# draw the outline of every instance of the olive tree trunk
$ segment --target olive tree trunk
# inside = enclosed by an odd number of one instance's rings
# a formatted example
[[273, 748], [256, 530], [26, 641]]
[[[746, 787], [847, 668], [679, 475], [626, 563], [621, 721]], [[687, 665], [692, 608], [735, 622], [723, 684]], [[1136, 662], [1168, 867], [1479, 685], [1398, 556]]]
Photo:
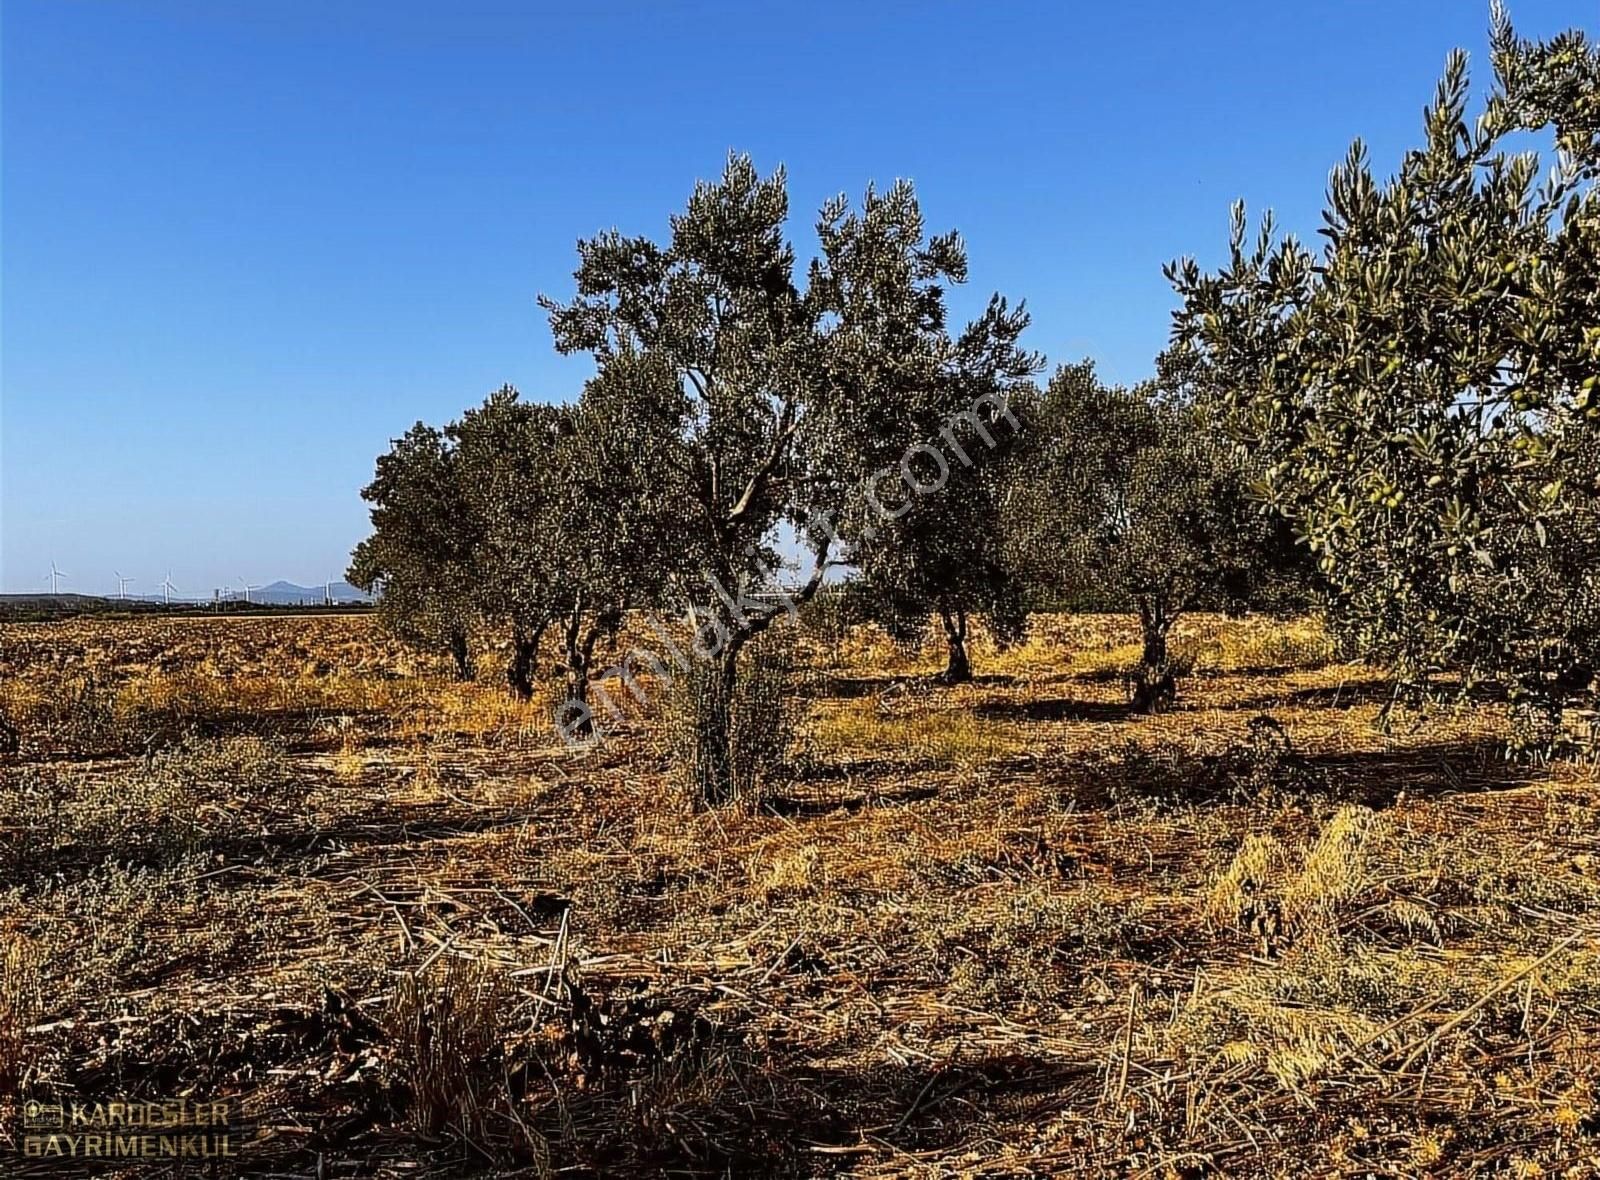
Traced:
[[593, 641], [582, 640], [582, 627], [584, 616], [584, 604], [581, 598], [571, 609], [567, 619], [563, 646], [567, 701], [564, 707], [576, 716], [566, 729], [570, 737], [587, 738], [594, 734], [592, 711], [589, 705], [589, 672]]
[[1142, 656], [1133, 688], [1131, 705], [1135, 711], [1146, 713], [1161, 712], [1171, 707], [1176, 698], [1176, 679], [1169, 659], [1168, 635], [1175, 617], [1159, 599], [1152, 602], [1141, 601], [1139, 607], [1142, 637]]
[[514, 632], [512, 639], [512, 654], [506, 670], [508, 686], [516, 697], [525, 701], [531, 699], [534, 689], [533, 679], [537, 666], [538, 647], [544, 628], [540, 627], [530, 631], [519, 629]]
[[453, 662], [456, 680], [463, 682], [470, 682], [476, 678], [476, 669], [465, 627], [456, 626], [451, 629], [448, 639], [448, 649]]
[[939, 611], [948, 650], [947, 666], [940, 678], [944, 684], [956, 684], [969, 682], [972, 678], [970, 661], [966, 645], [968, 630], [966, 613], [959, 607], [953, 609], [942, 603]]

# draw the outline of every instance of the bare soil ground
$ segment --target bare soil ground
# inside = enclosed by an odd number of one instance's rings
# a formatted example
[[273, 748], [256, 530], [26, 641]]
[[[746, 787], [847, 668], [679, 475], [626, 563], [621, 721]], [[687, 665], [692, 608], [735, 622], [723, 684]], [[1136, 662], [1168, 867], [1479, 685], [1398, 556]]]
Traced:
[[1383, 684], [1372, 670], [1336, 662], [1315, 625], [1193, 618], [1178, 641], [1197, 661], [1174, 713], [1130, 715], [1120, 672], [1138, 656], [1130, 619], [1041, 617], [1024, 647], [975, 650], [976, 684], [937, 687], [938, 652], [902, 654], [873, 632], [807, 633], [800, 741], [761, 807], [699, 814], [687, 807], [647, 706], [601, 746], [571, 752], [553, 738], [547, 702], [518, 705], [494, 681], [460, 686], [356, 617], [228, 620], [97, 620], [0, 627], [0, 706], [21, 734], [21, 749], [0, 758], [0, 1175], [210, 1175], [213, 1164], [103, 1164], [26, 1158], [18, 1109], [27, 1098], [189, 1097], [242, 1102], [256, 1127], [237, 1170], [257, 1176], [634, 1175], [1592, 1176], [1600, 1173], [1600, 786], [1590, 766], [1507, 763], [1498, 705], [1465, 706], [1376, 728]]

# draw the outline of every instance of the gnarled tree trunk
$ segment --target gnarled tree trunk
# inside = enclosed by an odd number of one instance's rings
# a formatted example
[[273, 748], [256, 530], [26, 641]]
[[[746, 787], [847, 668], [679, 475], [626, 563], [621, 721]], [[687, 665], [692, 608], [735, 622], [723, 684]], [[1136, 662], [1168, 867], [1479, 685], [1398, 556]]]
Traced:
[[522, 700], [529, 700], [533, 695], [533, 679], [537, 664], [538, 645], [545, 629], [541, 626], [530, 631], [519, 628], [514, 630], [512, 638], [512, 653], [507, 668], [507, 683], [513, 694]]
[[581, 640], [584, 605], [581, 599], [571, 609], [567, 619], [563, 646], [567, 692], [567, 700], [562, 708], [574, 715], [574, 719], [567, 729], [568, 736], [582, 738], [591, 737], [594, 731], [592, 713], [589, 704], [589, 664], [592, 645]]
[[448, 640], [448, 648], [453, 661], [456, 680], [464, 682], [474, 681], [476, 675], [476, 669], [470, 647], [469, 639], [465, 627], [457, 626], [451, 629]]
[[1169, 659], [1168, 636], [1174, 617], [1160, 598], [1151, 601], [1142, 599], [1139, 604], [1143, 648], [1140, 664], [1133, 687], [1131, 704], [1134, 710], [1145, 713], [1161, 712], [1171, 707], [1176, 697], [1176, 679]]
[[594, 731], [592, 716], [589, 705], [589, 679], [587, 669], [581, 666], [575, 667], [569, 664], [566, 670], [567, 699], [564, 708], [573, 714], [574, 720], [567, 731], [573, 737], [583, 738], [592, 736]]
[[943, 683], [950, 684], [967, 683], [973, 678], [966, 643], [968, 630], [966, 613], [959, 606], [953, 609], [942, 602], [939, 611], [948, 649], [947, 667], [940, 679]]

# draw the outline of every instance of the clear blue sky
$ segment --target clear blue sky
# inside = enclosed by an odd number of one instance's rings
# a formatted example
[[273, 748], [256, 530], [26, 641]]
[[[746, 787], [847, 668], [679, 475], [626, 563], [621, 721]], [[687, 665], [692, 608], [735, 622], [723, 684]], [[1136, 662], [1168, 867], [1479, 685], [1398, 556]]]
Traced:
[[[1315, 231], [1328, 169], [1360, 133], [1386, 169], [1412, 142], [1448, 49], [1468, 47], [1480, 88], [1486, 80], [1487, 0], [1123, 1], [1116, 3], [727, 5], [248, 0], [0, 0], [1, 199], [0, 589], [39, 590], [54, 559], [80, 592], [114, 591], [117, 568], [150, 593], [168, 567], [185, 592], [280, 577], [311, 583], [341, 572], [367, 521], [358, 492], [387, 441], [418, 418], [441, 422], [507, 380], [541, 400], [571, 397], [587, 369], [555, 355], [535, 295], [568, 293], [576, 239], [611, 226], [659, 235], [698, 177], [716, 174], [731, 147], [789, 169], [796, 241], [809, 248], [811, 215], [826, 196], [903, 176], [916, 181], [932, 228], [959, 227], [970, 246], [972, 282], [956, 306], [973, 311], [993, 288], [1029, 300], [1034, 344], [1054, 362], [1091, 354], [1113, 379], [1139, 379], [1165, 341], [1172, 299], [1159, 268], [1183, 252], [1214, 262], [1225, 243], [1228, 203], [1241, 196], [1306, 235]], [[1594, 1], [1512, 0], [1512, 17], [1530, 35], [1597, 20]]]

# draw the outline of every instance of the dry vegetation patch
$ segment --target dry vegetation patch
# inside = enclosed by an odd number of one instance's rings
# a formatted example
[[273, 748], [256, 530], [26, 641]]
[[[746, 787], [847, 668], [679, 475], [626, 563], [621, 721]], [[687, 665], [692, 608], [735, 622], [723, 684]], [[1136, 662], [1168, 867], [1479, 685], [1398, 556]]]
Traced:
[[[694, 812], [646, 707], [613, 742], [574, 754], [552, 740], [543, 703], [517, 704], [494, 685], [458, 685], [379, 638], [364, 619], [84, 622], [5, 628], [0, 666], [21, 749], [0, 765], [0, 1134], [13, 1135], [19, 1097], [131, 1091], [236, 1097], [259, 1122], [251, 1167], [283, 1174], [438, 1174], [1038, 1175], [1593, 1174], [1600, 1139], [1600, 787], [1583, 767], [1506, 764], [1496, 706], [1444, 711], [1381, 734], [1372, 673], [1340, 663], [1312, 625], [1197, 618], [1185, 624], [1195, 670], [1171, 714], [1131, 716], [1120, 677], [1138, 635], [1128, 619], [1040, 618], [1029, 642], [999, 653], [975, 637], [976, 684], [935, 687], [933, 666], [865, 627], [811, 646], [795, 741], [757, 806]], [[102, 710], [71, 695], [91, 671]]]

